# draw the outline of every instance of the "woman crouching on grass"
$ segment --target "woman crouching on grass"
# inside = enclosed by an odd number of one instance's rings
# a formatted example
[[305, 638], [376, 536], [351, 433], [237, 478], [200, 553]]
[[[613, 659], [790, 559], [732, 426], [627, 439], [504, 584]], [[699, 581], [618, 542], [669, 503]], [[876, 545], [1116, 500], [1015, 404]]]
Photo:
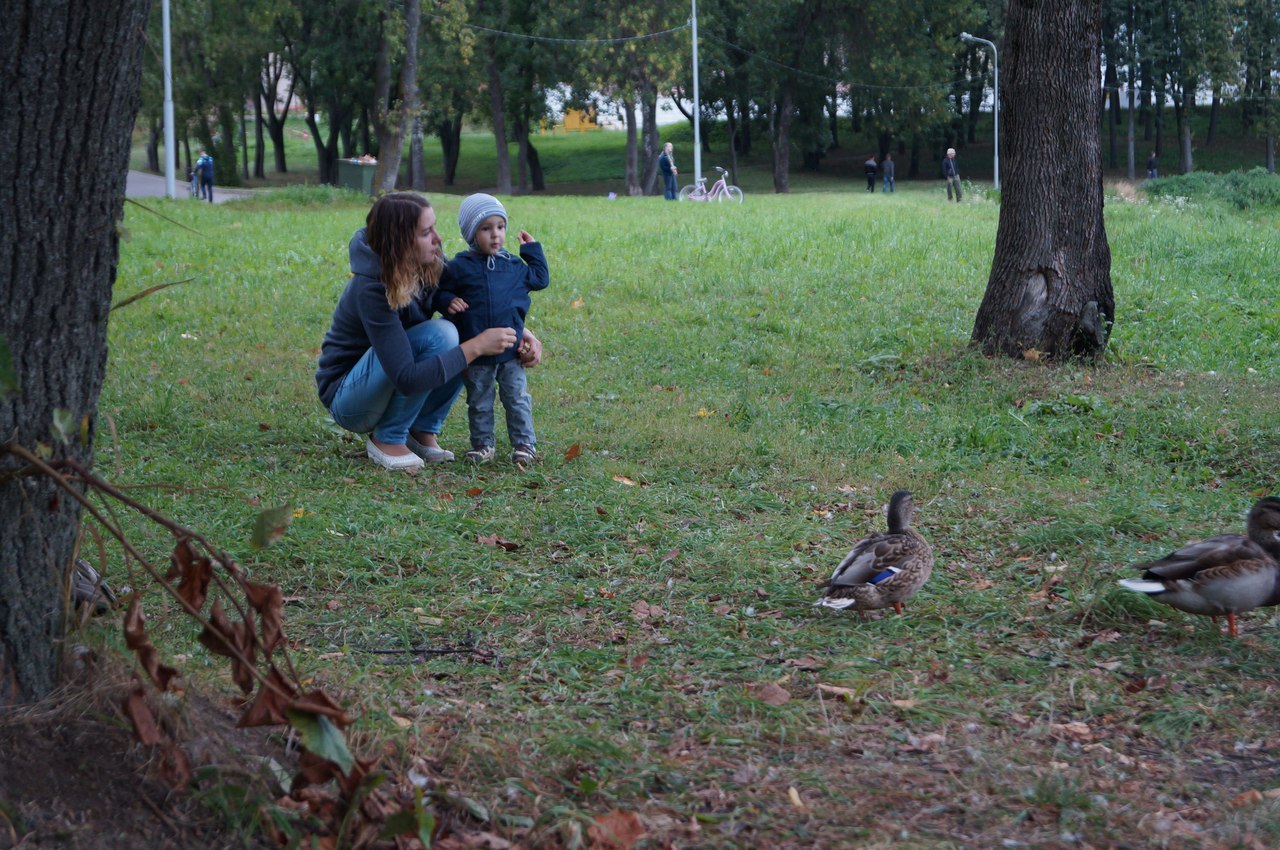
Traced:
[[[454, 454], [440, 447], [437, 438], [462, 384], [462, 373], [476, 357], [501, 354], [517, 341], [513, 328], [492, 328], [461, 344], [455, 326], [443, 318], [429, 319], [431, 298], [444, 267], [441, 240], [436, 228], [436, 215], [428, 200], [412, 193], [394, 193], [378, 199], [368, 214], [365, 227], [356, 231], [349, 244], [351, 278], [339, 300], [322, 346], [316, 377], [320, 398], [338, 426], [368, 436], [365, 450], [372, 461], [389, 470], [418, 470], [426, 463], [453, 462]], [[529, 367], [540, 361], [541, 344], [526, 328], [520, 349], [521, 360]]]

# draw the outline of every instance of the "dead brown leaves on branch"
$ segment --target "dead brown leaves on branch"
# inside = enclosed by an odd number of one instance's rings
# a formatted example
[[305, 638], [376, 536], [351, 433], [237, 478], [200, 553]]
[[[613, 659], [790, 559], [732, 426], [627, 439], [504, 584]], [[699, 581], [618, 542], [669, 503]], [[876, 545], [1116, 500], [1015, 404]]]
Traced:
[[[300, 769], [280, 807], [298, 812], [316, 845], [361, 850], [393, 837], [397, 847], [430, 846], [437, 830], [435, 817], [424, 808], [423, 795], [405, 791], [412, 783], [388, 780], [377, 759], [362, 759], [351, 755], [344, 732], [355, 720], [329, 693], [304, 689], [288, 655], [283, 616], [284, 598], [278, 586], [249, 582], [242, 567], [204, 537], [140, 503], [74, 461], [47, 462], [24, 447], [11, 442], [0, 449], [26, 462], [29, 474], [46, 475], [123, 549], [126, 563], [146, 574], [181, 605], [184, 613], [202, 626], [197, 640], [213, 654], [230, 660], [232, 681], [246, 694], [238, 726], [291, 726], [301, 745]], [[182, 672], [164, 662], [148, 631], [141, 593], [134, 592], [122, 621], [125, 641], [147, 679], [137, 676], [121, 707], [138, 742], [155, 749], [160, 773], [175, 789], [184, 790], [192, 779], [192, 768], [182, 745], [158, 718], [145, 681], [159, 693], [181, 692]], [[162, 571], [134, 547], [110, 511], [101, 509], [93, 497], [122, 504], [170, 533], [175, 540], [168, 571]], [[284, 534], [291, 511], [287, 506], [262, 512], [251, 544], [256, 548], [276, 542]], [[295, 841], [276, 828], [266, 828], [268, 835], [283, 842]]]

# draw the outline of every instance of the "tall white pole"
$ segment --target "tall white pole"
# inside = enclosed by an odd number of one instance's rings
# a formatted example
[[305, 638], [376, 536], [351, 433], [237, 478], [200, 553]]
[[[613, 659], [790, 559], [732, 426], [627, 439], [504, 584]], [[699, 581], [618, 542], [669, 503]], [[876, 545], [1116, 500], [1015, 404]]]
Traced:
[[700, 120], [699, 77], [697, 22], [696, 0], [692, 0], [692, 51], [693, 73], [693, 105], [694, 147], [694, 172], [695, 182], [702, 180], [701, 161]]
[[994, 188], [998, 191], [1001, 186], [1000, 176], [999, 143], [999, 115], [1000, 105], [999, 90], [998, 53], [994, 43], [988, 42], [993, 52], [993, 72], [994, 76], [993, 97], [994, 149]]
[[170, 20], [170, 9], [169, 0], [162, 0], [163, 91], [163, 112], [165, 169], [165, 184], [166, 196], [171, 199], [176, 198], [175, 173], [176, 148], [172, 91]]
[[962, 41], [980, 43], [990, 47], [993, 54], [993, 71], [994, 75], [993, 98], [994, 144], [993, 184], [996, 190], [1000, 190], [999, 147], [999, 108], [1000, 104], [998, 84], [999, 80], [998, 69], [998, 52], [995, 44], [991, 41], [973, 36], [966, 32], [961, 32], [960, 37]]

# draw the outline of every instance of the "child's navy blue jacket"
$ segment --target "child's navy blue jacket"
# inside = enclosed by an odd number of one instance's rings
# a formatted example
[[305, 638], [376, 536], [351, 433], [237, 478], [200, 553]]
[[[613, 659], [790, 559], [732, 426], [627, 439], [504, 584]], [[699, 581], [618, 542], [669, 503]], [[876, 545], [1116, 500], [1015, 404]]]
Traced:
[[[546, 288], [550, 282], [548, 267], [540, 243], [534, 242], [520, 245], [520, 259], [504, 251], [491, 257], [469, 250], [459, 253], [447, 264], [434, 300], [434, 308], [456, 324], [462, 342], [473, 338], [488, 328], [511, 327], [516, 331], [516, 344], [502, 354], [477, 358], [474, 362], [480, 364], [496, 364], [514, 359], [523, 334], [524, 322], [531, 304], [530, 292]], [[468, 305], [468, 310], [452, 315], [447, 312], [447, 306], [454, 297], [462, 298]]]

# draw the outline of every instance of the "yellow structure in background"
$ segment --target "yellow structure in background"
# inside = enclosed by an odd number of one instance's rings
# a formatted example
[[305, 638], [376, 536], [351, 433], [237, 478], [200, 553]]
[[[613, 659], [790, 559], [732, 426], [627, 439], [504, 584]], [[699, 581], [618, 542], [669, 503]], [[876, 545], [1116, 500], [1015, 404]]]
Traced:
[[601, 129], [596, 111], [594, 107], [587, 110], [566, 109], [563, 122], [553, 125], [544, 120], [540, 124], [540, 135], [574, 132], [596, 131]]

